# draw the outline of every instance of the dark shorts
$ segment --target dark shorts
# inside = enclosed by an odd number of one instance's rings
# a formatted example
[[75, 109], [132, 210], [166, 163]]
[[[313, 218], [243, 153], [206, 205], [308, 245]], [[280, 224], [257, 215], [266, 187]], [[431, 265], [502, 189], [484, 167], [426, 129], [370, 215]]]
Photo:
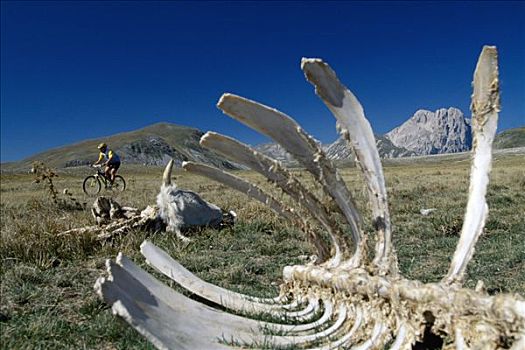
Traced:
[[119, 169], [121, 162], [119, 161], [111, 161], [113, 162], [109, 162], [107, 166], [110, 168], [117, 170]]

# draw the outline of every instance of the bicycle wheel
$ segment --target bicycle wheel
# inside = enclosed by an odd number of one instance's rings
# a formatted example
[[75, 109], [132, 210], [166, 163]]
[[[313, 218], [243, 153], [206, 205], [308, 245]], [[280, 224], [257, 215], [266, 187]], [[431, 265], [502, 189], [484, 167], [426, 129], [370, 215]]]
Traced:
[[92, 175], [89, 176], [84, 179], [83, 184], [83, 191], [88, 195], [95, 195], [99, 193], [101, 189], [101, 184], [99, 180], [99, 179]]
[[115, 179], [112, 185], [112, 189], [113, 191], [122, 192], [124, 191], [126, 187], [126, 183], [123, 177], [119, 175], [117, 175], [116, 174]]

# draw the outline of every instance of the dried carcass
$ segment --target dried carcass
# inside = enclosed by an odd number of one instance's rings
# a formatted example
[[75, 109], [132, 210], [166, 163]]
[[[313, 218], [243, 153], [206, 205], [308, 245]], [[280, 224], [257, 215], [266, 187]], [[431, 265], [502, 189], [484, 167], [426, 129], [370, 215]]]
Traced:
[[235, 213], [231, 211], [227, 213], [217, 206], [204, 200], [196, 193], [192, 191], [177, 188], [176, 184], [172, 184], [171, 180], [171, 176], [173, 165], [173, 160], [170, 160], [165, 169], [161, 188], [157, 198], [157, 204], [159, 211], [159, 216], [166, 225], [167, 232], [175, 232], [179, 238], [185, 240], [189, 239], [182, 235], [183, 231], [197, 227], [209, 226], [218, 228], [225, 224], [232, 224], [235, 217]]
[[155, 232], [163, 231], [174, 232], [181, 240], [190, 241], [181, 232], [208, 226], [218, 228], [229, 226], [234, 224], [236, 216], [235, 212], [231, 211], [227, 212], [213, 204], [207, 202], [194, 192], [178, 188], [171, 181], [171, 175], [174, 161], [170, 159], [164, 171], [161, 188], [157, 197], [157, 205], [147, 206], [142, 212], [136, 208], [122, 206], [112, 198], [103, 196], [97, 197], [91, 209], [92, 215], [96, 221], [97, 225], [71, 229], [60, 233], [61, 235], [90, 233], [97, 234], [97, 239], [103, 241], [128, 232], [133, 229]]
[[[192, 293], [209, 302], [205, 305], [188, 298], [165, 285], [119, 253], [116, 262], [108, 261], [109, 278], [100, 278], [95, 285], [97, 291], [112, 308], [114, 313], [122, 317], [160, 349], [226, 349], [231, 347], [321, 349], [408, 349], [430, 331], [444, 340], [444, 348], [469, 349], [525, 349], [525, 300], [519, 295], [504, 294], [489, 296], [480, 286], [474, 290], [461, 287], [466, 268], [474, 252], [474, 246], [482, 231], [488, 212], [485, 196], [491, 164], [491, 146], [495, 134], [499, 108], [497, 53], [495, 47], [483, 47], [475, 72], [472, 102], [474, 143], [469, 196], [462, 233], [448, 272], [440, 283], [426, 283], [403, 278], [398, 269], [396, 254], [392, 244], [392, 236], [386, 189], [381, 165], [371, 128], [356, 97], [341, 84], [329, 66], [319, 59], [303, 59], [302, 68], [308, 80], [315, 86], [316, 92], [335, 116], [339, 130], [353, 150], [366, 180], [373, 221], [377, 236], [374, 259], [369, 262], [361, 217], [350, 194], [336, 169], [315, 141], [289, 117], [276, 110], [231, 94], [223, 95], [218, 105], [225, 113], [275, 140], [299, 161], [314, 177], [331, 200], [322, 202], [277, 162], [232, 139], [213, 133], [204, 135], [200, 143], [262, 174], [297, 203], [294, 210], [261, 189], [233, 175], [207, 166], [191, 163], [183, 164], [186, 170], [212, 178], [268, 204], [274, 211], [291, 220], [304, 230], [320, 257], [316, 264], [285, 267], [280, 296], [272, 299], [261, 299], [229, 291], [199, 279], [160, 249], [146, 240], [140, 249], [149, 264]], [[339, 214], [348, 224], [352, 235], [345, 235], [336, 218]], [[257, 321], [259, 314], [270, 315], [273, 322]], [[320, 235], [310, 224], [316, 221], [326, 234]]]

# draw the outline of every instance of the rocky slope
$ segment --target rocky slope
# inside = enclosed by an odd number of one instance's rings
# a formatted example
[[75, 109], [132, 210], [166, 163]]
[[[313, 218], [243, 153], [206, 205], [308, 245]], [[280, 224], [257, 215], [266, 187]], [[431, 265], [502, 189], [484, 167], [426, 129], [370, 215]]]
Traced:
[[139, 164], [147, 166], [164, 166], [172, 157], [175, 161], [175, 165], [180, 166], [183, 161], [188, 160], [200, 162], [225, 169], [238, 169], [238, 165], [228, 161], [223, 157], [200, 146], [199, 141], [204, 132], [196, 129], [168, 123], [159, 123], [141, 129], [86, 141], [46, 151], [17, 162], [2, 164], [2, 171], [23, 170], [29, 169], [34, 161], [41, 161], [52, 168], [63, 168], [92, 164], [98, 157], [97, 145], [101, 142], [106, 142], [121, 158], [123, 164]]
[[[415, 153], [403, 148], [394, 146], [390, 140], [383, 136], [379, 135], [375, 135], [377, 147], [381, 158], [388, 158], [407, 157], [415, 155]], [[321, 145], [326, 154], [329, 159], [338, 161], [343, 160], [348, 160], [353, 161], [354, 159], [352, 152], [344, 139], [341, 137], [331, 144]], [[255, 147], [258, 151], [289, 166], [296, 166], [298, 164], [291, 155], [286, 152], [281, 146], [275, 143], [266, 143]]]
[[283, 147], [276, 143], [264, 143], [266, 144], [261, 144], [254, 147], [257, 151], [270, 157], [275, 160], [277, 160], [285, 164], [289, 164], [295, 162], [294, 158], [282, 148]]
[[[375, 135], [376, 143], [380, 157], [383, 158], [390, 158], [407, 157], [415, 155], [415, 152], [408, 150], [404, 148], [395, 146], [389, 139], [384, 136], [379, 135]], [[335, 160], [353, 159], [352, 152], [344, 139], [340, 137], [333, 143], [327, 146], [325, 150], [329, 159]]]
[[521, 147], [525, 147], [525, 127], [520, 127], [518, 128], [510, 129], [502, 132], [495, 137], [494, 144], [494, 149], [501, 149]]
[[451, 107], [447, 109], [443, 108], [433, 112], [426, 110], [419, 110], [409, 119], [400, 126], [387, 133], [386, 138], [390, 140], [394, 146], [401, 147], [413, 152], [418, 155], [423, 155], [460, 152], [470, 150], [472, 140], [470, 122], [459, 109]]

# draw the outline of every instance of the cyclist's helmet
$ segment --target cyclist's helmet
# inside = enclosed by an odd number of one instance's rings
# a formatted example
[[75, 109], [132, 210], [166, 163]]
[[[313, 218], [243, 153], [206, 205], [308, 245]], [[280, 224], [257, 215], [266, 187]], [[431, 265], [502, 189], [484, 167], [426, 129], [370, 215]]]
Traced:
[[107, 148], [107, 144], [105, 143], [101, 143], [96, 147], [100, 150]]

